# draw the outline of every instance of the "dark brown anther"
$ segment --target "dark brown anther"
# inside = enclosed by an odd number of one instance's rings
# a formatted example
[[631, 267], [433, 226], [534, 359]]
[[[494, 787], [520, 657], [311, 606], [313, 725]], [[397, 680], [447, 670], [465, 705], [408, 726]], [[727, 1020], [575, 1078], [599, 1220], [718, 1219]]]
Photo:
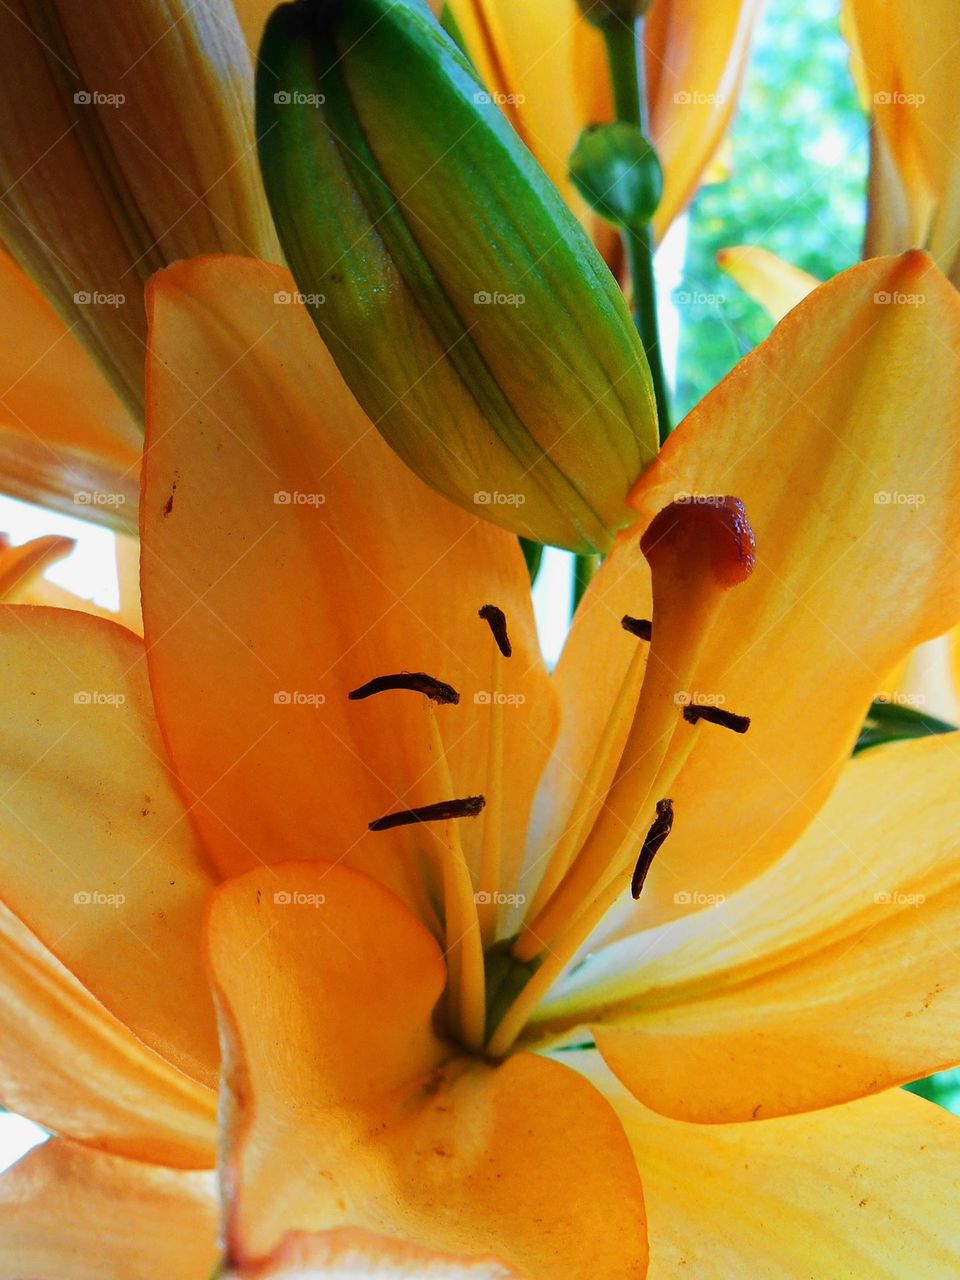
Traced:
[[488, 623], [492, 634], [502, 655], [508, 659], [512, 654], [512, 646], [508, 636], [506, 620], [504, 612], [496, 606], [491, 604], [486, 604], [478, 611], [478, 615]]
[[684, 705], [683, 716], [688, 723], [695, 724], [701, 720], [721, 726], [740, 734], [745, 733], [751, 725], [750, 717], [736, 714], [715, 706], [695, 704]]
[[652, 637], [652, 624], [651, 620], [639, 619], [626, 615], [621, 620], [621, 625], [624, 630], [642, 640], [651, 641]]
[[631, 882], [631, 892], [634, 900], [638, 899], [648, 872], [655, 856], [671, 831], [674, 818], [672, 799], [666, 798], [656, 802], [656, 817], [650, 827], [638, 858]]
[[460, 799], [452, 799], [386, 815], [368, 824], [371, 831], [381, 831], [403, 826], [449, 819], [479, 816], [485, 805], [485, 798], [481, 796], [473, 796]]
[[403, 672], [376, 677], [348, 694], [349, 700], [362, 700], [377, 694], [392, 690], [408, 690], [422, 694], [437, 704], [459, 704], [459, 694], [452, 686], [423, 673]]

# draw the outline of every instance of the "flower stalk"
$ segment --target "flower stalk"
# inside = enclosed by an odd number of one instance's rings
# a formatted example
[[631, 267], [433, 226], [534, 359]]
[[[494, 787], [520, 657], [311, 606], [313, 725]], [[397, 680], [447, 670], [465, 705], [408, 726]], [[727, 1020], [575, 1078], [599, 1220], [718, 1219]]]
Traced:
[[[621, 232], [628, 259], [632, 284], [634, 317], [649, 364], [657, 406], [660, 443], [665, 440], [671, 429], [671, 411], [659, 335], [653, 256], [653, 238], [650, 223], [643, 226], [621, 226]], [[617, 120], [635, 125], [646, 134], [647, 126], [643, 89], [644, 81], [643, 63], [640, 54], [644, 17], [628, 22], [620, 20], [606, 21], [602, 28]]]

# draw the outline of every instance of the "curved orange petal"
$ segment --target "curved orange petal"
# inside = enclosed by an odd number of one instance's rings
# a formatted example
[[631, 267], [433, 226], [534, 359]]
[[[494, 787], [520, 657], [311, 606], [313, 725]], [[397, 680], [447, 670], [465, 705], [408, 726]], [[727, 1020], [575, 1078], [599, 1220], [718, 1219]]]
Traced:
[[414, 1244], [408, 1244], [360, 1230], [342, 1228], [322, 1233], [291, 1233], [273, 1255], [263, 1263], [241, 1271], [228, 1273], [224, 1280], [349, 1280], [353, 1277], [364, 1280], [522, 1280], [520, 1273], [506, 1268], [495, 1260], [466, 1260], [425, 1250]]
[[645, 36], [647, 85], [651, 138], [664, 168], [664, 193], [653, 222], [656, 238], [662, 238], [673, 219], [686, 207], [725, 135], [737, 103], [752, 37], [763, 7], [763, 0], [655, 0], [648, 17]]
[[717, 263], [776, 323], [797, 305], [820, 283], [815, 277], [758, 246], [740, 245], [717, 251]]
[[637, 1097], [653, 1108], [681, 1119], [714, 1123], [756, 1119], [830, 1106], [924, 1076], [960, 1060], [953, 1030], [960, 1014], [960, 959], [954, 944], [960, 922], [960, 802], [956, 783], [960, 761], [960, 733], [878, 748], [851, 762], [830, 800], [790, 853], [747, 887], [691, 916], [602, 949], [547, 1001], [540, 1014], [551, 1025], [591, 1024], [605, 1059]]
[[81, 345], [26, 274], [0, 250], [0, 491], [74, 515], [129, 529], [136, 526], [140, 437], [134, 422]]
[[741, 737], [708, 725], [672, 791], [676, 818], [670, 838], [656, 859], [633, 921], [683, 913], [694, 893], [730, 892], [780, 855], [818, 810], [848, 756], [871, 698], [895, 663], [917, 644], [951, 628], [960, 613], [960, 512], [955, 499], [960, 480], [960, 297], [922, 253], [861, 264], [816, 290], [686, 418], [639, 482], [632, 498], [645, 523], [679, 494], [732, 494], [742, 499], [757, 537], [757, 570], [722, 603], [686, 695], [721, 700], [728, 711], [753, 717], [749, 732]]
[[572, 1072], [546, 1059], [523, 1053], [497, 1068], [460, 1056], [433, 1031], [432, 1015], [446, 978], [438, 945], [409, 911], [374, 879], [345, 868], [310, 861], [259, 869], [218, 888], [208, 923], [208, 942], [225, 1046], [227, 1223], [232, 1255], [238, 1264], [270, 1253], [286, 1231], [356, 1225], [459, 1255], [491, 1255], [541, 1280], [589, 1274], [611, 1280], [644, 1276], [646, 1256], [640, 1184], [619, 1125], [600, 1095]]
[[883, 217], [898, 216], [900, 233], [914, 237], [893, 247], [900, 249], [923, 242], [946, 272], [955, 267], [960, 226], [960, 126], [955, 109], [955, 87], [958, 71], [957, 14], [952, 0], [932, 0], [924, 7], [922, 22], [906, 0], [850, 0], [850, 16], [855, 33], [854, 65], [868, 92], [878, 138], [872, 164], [887, 192], [894, 190], [896, 201]]
[[42, 574], [47, 567], [68, 555], [76, 544], [68, 537], [51, 535], [39, 537], [18, 545], [10, 545], [5, 534], [0, 534], [0, 598], [7, 602], [17, 602], [36, 588], [35, 577]]
[[647, 1196], [651, 1254], [649, 1280], [669, 1280], [688, 1274], [700, 1280], [753, 1276], [769, 1280], [847, 1280], [869, 1276], [871, 1280], [953, 1280], [960, 1270], [955, 1208], [960, 1179], [960, 1121], [940, 1108], [900, 1090], [814, 1114], [772, 1120], [762, 1124], [696, 1125], [666, 1120], [645, 1109], [616, 1084], [594, 1054], [569, 1055], [615, 1107], [633, 1145]]
[[115, 1153], [150, 1162], [188, 1168], [211, 1168], [215, 1163], [216, 1129], [216, 1095], [170, 1066], [105, 1009], [11, 912], [0, 906], [0, 1002], [5, 1030], [0, 1046], [0, 1099], [5, 1107], [30, 1118], [57, 1133]]
[[177, 1171], [111, 1156], [71, 1142], [53, 1140], [33, 1150], [0, 1177], [0, 1272], [6, 1277], [28, 1277], [33, 1280], [194, 1280], [208, 1275], [217, 1260], [215, 1178], [213, 1174]]
[[142, 642], [125, 629], [82, 613], [41, 607], [0, 606], [0, 664], [4, 686], [5, 727], [0, 743], [0, 848], [0, 898], [107, 1009], [169, 1062], [206, 1083], [215, 1083], [217, 1058], [215, 1026], [200, 954], [201, 912], [212, 881], [167, 770], [147, 684]]
[[[456, 687], [461, 702], [435, 709], [456, 796], [490, 793], [483, 818], [460, 824], [471, 860], [500, 799], [505, 860], [518, 863], [527, 805], [553, 730], [551, 692], [536, 640], [526, 569], [515, 538], [448, 505], [412, 475], [382, 441], [349, 395], [285, 271], [242, 259], [206, 259], [168, 269], [153, 286], [142, 548], [143, 607], [152, 685], [165, 737], [196, 816], [217, 865], [227, 874], [285, 858], [335, 853], [402, 886], [405, 850], [416, 856], [417, 836], [366, 832], [368, 822], [392, 811], [451, 798], [429, 736], [430, 707], [421, 695], [402, 691], [350, 702], [347, 693], [386, 673], [425, 672]], [[487, 603], [505, 610], [514, 654], [503, 660], [479, 611]], [[493, 714], [502, 722], [503, 748], [489, 766]]]

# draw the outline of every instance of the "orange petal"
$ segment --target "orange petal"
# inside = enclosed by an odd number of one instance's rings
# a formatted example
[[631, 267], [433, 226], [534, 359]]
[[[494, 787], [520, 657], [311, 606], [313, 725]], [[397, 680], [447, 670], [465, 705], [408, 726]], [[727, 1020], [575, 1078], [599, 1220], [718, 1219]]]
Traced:
[[468, 1260], [440, 1254], [361, 1230], [343, 1228], [323, 1233], [291, 1233], [273, 1255], [262, 1264], [227, 1274], [224, 1280], [348, 1280], [352, 1277], [362, 1280], [522, 1280], [520, 1273], [506, 1268], [495, 1260]]
[[914, 237], [893, 247], [900, 249], [923, 243], [947, 272], [956, 262], [960, 217], [960, 127], [954, 105], [958, 60], [956, 9], [950, 0], [932, 0], [924, 6], [922, 22], [908, 0], [850, 0], [850, 18], [856, 33], [853, 60], [857, 75], [864, 81], [879, 138], [872, 157], [875, 170], [879, 166], [879, 178], [906, 206], [899, 219], [903, 233]]
[[201, 863], [200, 849], [164, 764], [163, 748], [153, 717], [141, 641], [123, 628], [78, 612], [22, 606], [0, 607], [0, 651], [5, 703], [5, 724], [0, 762], [2, 776], [0, 898], [111, 1013], [171, 1063], [206, 1083], [215, 1083], [217, 1058], [215, 1026], [200, 955], [200, 917], [212, 879]]
[[[457, 797], [495, 791], [501, 799], [506, 864], [519, 862], [520, 843], [505, 836], [525, 827], [526, 808], [552, 733], [551, 696], [533, 625], [528, 576], [515, 538], [455, 509], [416, 479], [380, 439], [347, 391], [284, 271], [241, 259], [210, 259], [175, 267], [159, 276], [153, 291], [148, 439], [143, 520], [143, 605], [154, 695], [172, 757], [190, 795], [200, 798], [195, 816], [220, 869], [227, 874], [286, 857], [342, 856], [403, 887], [404, 851], [423, 842], [404, 833], [367, 833], [368, 822], [393, 811], [449, 798], [427, 733], [429, 710], [422, 695], [400, 691], [349, 702], [347, 693], [384, 674], [420, 671], [454, 685], [461, 702], [436, 709]], [[503, 661], [478, 610], [489, 602], [505, 611], [514, 655]], [[503, 721], [502, 765], [487, 766], [494, 706]], [[474, 862], [491, 805], [481, 820], [459, 824]]]
[[639, 906], [644, 919], [690, 909], [676, 894], [730, 892], [782, 853], [821, 805], [850, 752], [872, 694], [911, 647], [950, 628], [960, 614], [960, 511], [954, 498], [960, 483], [960, 298], [922, 253], [864, 263], [816, 290], [686, 418], [638, 484], [632, 500], [647, 521], [678, 494], [731, 493], [742, 499], [757, 536], [757, 568], [750, 580], [729, 594], [718, 614], [705, 655], [692, 676], [688, 695], [722, 700], [726, 710], [753, 717], [745, 737], [706, 731], [672, 791], [676, 819], [670, 839], [657, 857]]
[[35, 587], [35, 580], [47, 567], [68, 555], [76, 544], [68, 537], [50, 535], [36, 538], [19, 545], [11, 546], [5, 534], [0, 534], [0, 598], [7, 602], [18, 602]]
[[867, 219], [862, 256], [868, 258], [901, 252], [905, 249], [926, 243], [933, 203], [925, 183], [900, 172], [892, 142], [879, 125], [875, 122], [870, 129], [870, 160], [868, 182]]
[[718, 265], [776, 322], [781, 319], [807, 296], [820, 283], [816, 278], [758, 246], [742, 245], [720, 250], [717, 254]]
[[829, 1106], [923, 1076], [960, 1061], [953, 1033], [960, 1011], [960, 960], [954, 942], [960, 922], [960, 803], [956, 785], [960, 733], [876, 749], [851, 762], [823, 811], [787, 856], [745, 888], [695, 914], [602, 949], [547, 1001], [540, 1015], [550, 1027], [593, 1024], [599, 1049], [622, 1080], [645, 1104], [677, 1118], [714, 1123], [755, 1119]]
[[763, 0], [656, 0], [650, 11], [645, 32], [647, 85], [650, 116], [650, 135], [665, 171], [664, 194], [654, 219], [654, 229], [658, 240], [696, 192], [702, 176], [723, 139], [737, 103], [752, 36], [761, 12]]
[[900, 1089], [820, 1113], [751, 1124], [701, 1126], [666, 1120], [645, 1109], [621, 1089], [592, 1054], [569, 1055], [615, 1107], [632, 1142], [647, 1197], [651, 1254], [649, 1280], [670, 1280], [687, 1274], [702, 1280], [761, 1277], [765, 1280], [847, 1280], [851, 1278], [953, 1280], [960, 1271], [960, 1256], [956, 1228], [956, 1196], [960, 1178], [960, 1120], [941, 1109]]
[[645, 1245], [640, 1185], [619, 1124], [599, 1094], [564, 1066], [524, 1053], [497, 1068], [463, 1057], [437, 1037], [430, 1020], [446, 976], [440, 949], [416, 918], [377, 882], [355, 871], [311, 861], [261, 869], [219, 887], [210, 912], [208, 939], [225, 1043], [228, 1234], [238, 1264], [269, 1253], [287, 1230], [320, 1230], [343, 1225], [359, 1226], [460, 1256], [491, 1255], [541, 1280], [589, 1274], [613, 1280], [645, 1275]]
[[57, 1133], [115, 1153], [155, 1163], [188, 1168], [212, 1168], [215, 1162], [216, 1126], [216, 1095], [167, 1064], [121, 1023], [5, 908], [0, 907], [0, 1000], [5, 1030], [0, 1046], [0, 1098], [5, 1107], [30, 1118]]
[[137, 472], [140, 446], [139, 433], [132, 419], [78, 341], [32, 282], [5, 252], [0, 251], [0, 491], [74, 515], [94, 519], [128, 529], [136, 526]]
[[195, 1280], [207, 1276], [217, 1260], [215, 1175], [177, 1171], [107, 1155], [75, 1143], [54, 1140], [34, 1149], [0, 1178], [0, 1271], [6, 1277], [29, 1277], [34, 1280]]

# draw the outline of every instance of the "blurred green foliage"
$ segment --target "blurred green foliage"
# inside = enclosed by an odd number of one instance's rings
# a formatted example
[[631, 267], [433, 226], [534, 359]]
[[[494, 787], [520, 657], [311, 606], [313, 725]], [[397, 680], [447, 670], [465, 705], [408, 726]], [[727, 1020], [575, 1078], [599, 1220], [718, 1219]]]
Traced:
[[730, 370], [737, 360], [766, 336], [771, 328], [768, 318], [715, 264], [716, 251], [740, 243], [759, 245], [823, 279], [857, 262], [863, 233], [868, 150], [867, 126], [848, 71], [848, 47], [840, 34], [836, 0], [770, 0], [756, 39], [739, 109], [730, 137], [729, 180], [703, 188], [692, 206], [683, 283], [678, 291], [692, 300], [679, 305], [681, 321], [678, 383], [674, 398], [678, 419]]

